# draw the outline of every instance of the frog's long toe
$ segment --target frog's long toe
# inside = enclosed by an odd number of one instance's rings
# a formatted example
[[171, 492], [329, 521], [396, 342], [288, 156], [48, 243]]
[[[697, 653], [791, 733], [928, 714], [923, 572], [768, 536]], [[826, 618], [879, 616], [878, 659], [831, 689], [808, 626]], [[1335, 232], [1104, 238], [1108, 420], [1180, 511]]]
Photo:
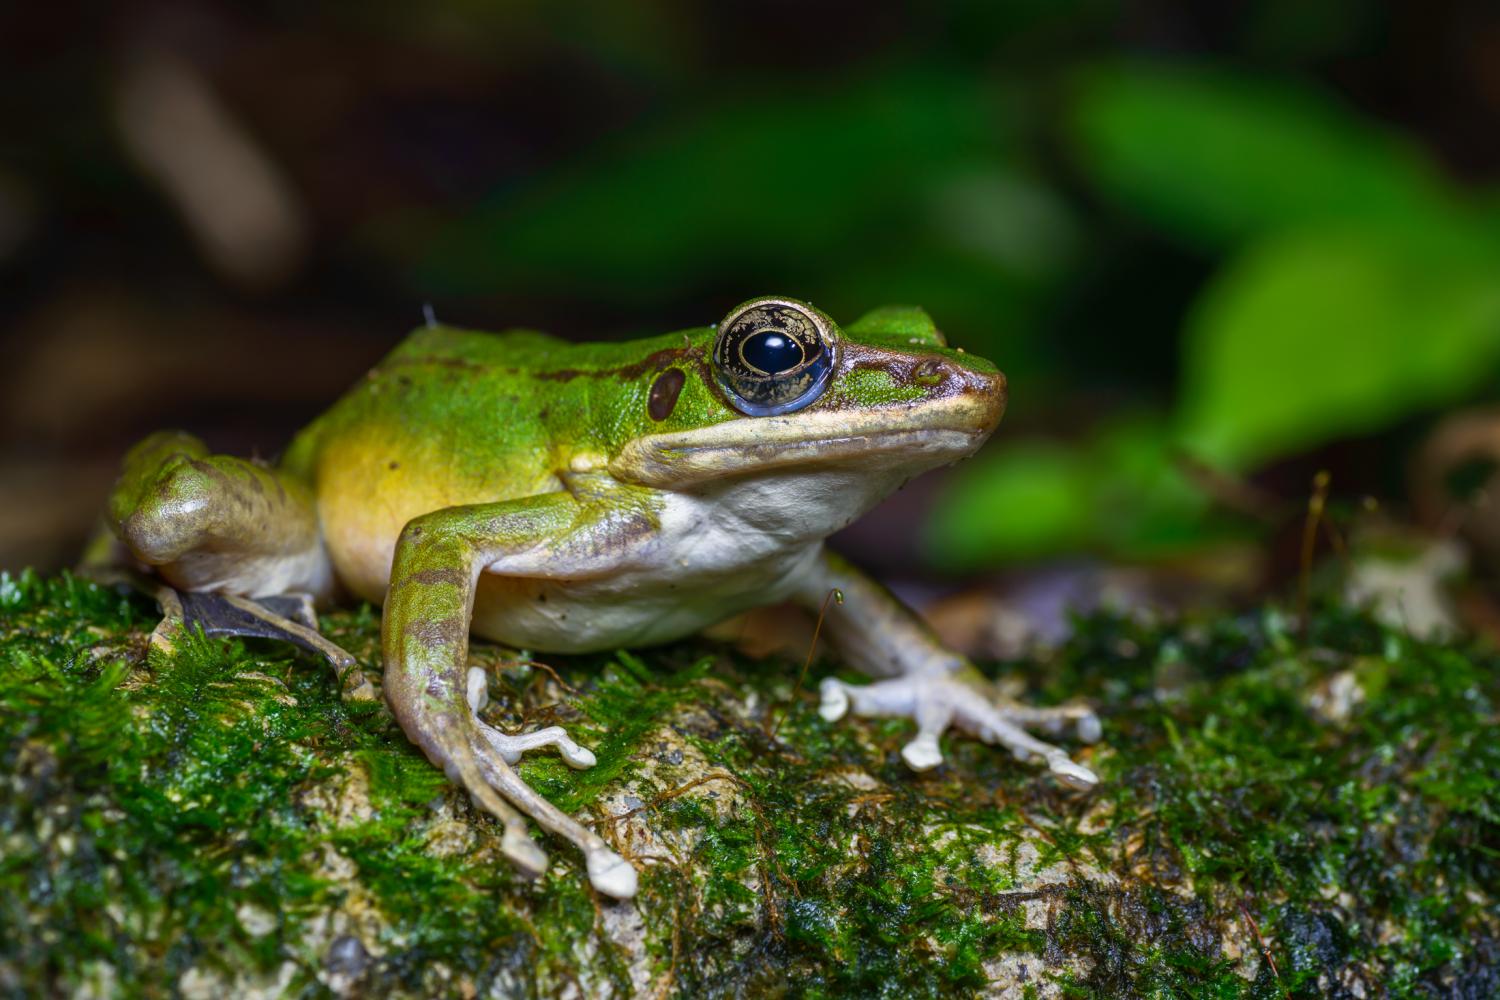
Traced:
[[488, 703], [488, 675], [482, 668], [470, 667], [467, 674], [466, 698], [474, 717], [473, 721], [489, 746], [509, 764], [518, 763], [526, 751], [554, 744], [566, 762], [575, 769], [592, 768], [598, 761], [590, 750], [574, 742], [562, 727], [554, 726], [511, 736], [483, 722], [477, 715]]
[[488, 744], [510, 764], [518, 763], [526, 751], [554, 744], [567, 764], [576, 769], [592, 768], [597, 762], [595, 755], [588, 749], [574, 742], [562, 727], [553, 726], [527, 733], [511, 736], [480, 722], [480, 731]]
[[[633, 867], [605, 844], [600, 837], [555, 807], [522, 780], [511, 766], [519, 762], [526, 751], [555, 744], [566, 763], [575, 768], [593, 767], [597, 760], [592, 752], [573, 741], [562, 727], [553, 726], [527, 733], [510, 736], [480, 720], [478, 713], [487, 700], [483, 671], [472, 667], [467, 675], [466, 699], [470, 710], [468, 726], [474, 735], [470, 747], [485, 782], [516, 808], [548, 830], [570, 840], [583, 852], [590, 881], [599, 892], [616, 899], [632, 898], [637, 890], [637, 876]], [[507, 828], [507, 842], [513, 832]]]
[[289, 594], [255, 599], [212, 592], [178, 592], [164, 587], [157, 597], [164, 613], [163, 628], [176, 617], [184, 624], [198, 626], [209, 636], [260, 638], [287, 642], [322, 656], [333, 669], [343, 698], [354, 701], [373, 701], [377, 696], [374, 687], [364, 675], [357, 659], [318, 631], [310, 597], [303, 594]]
[[616, 899], [629, 899], [635, 895], [638, 885], [637, 873], [630, 863], [613, 850], [596, 834], [560, 810], [525, 783], [498, 751], [488, 747], [488, 736], [484, 736], [487, 745], [476, 746], [476, 757], [485, 780], [511, 804], [549, 831], [571, 841], [583, 852], [590, 881], [598, 892]]
[[[475, 803], [500, 820], [504, 829], [501, 844], [502, 851], [525, 876], [535, 878], [544, 873], [548, 865], [548, 857], [544, 850], [531, 839], [523, 813], [512, 805], [504, 795], [498, 793], [489, 778], [488, 755], [454, 742], [441, 741], [443, 768], [448, 777], [467, 791]], [[445, 735], [458, 736], [451, 728]]]
[[820, 715], [832, 722], [852, 709], [859, 716], [910, 717], [917, 723], [917, 734], [900, 752], [912, 770], [923, 771], [938, 766], [943, 760], [938, 737], [950, 727], [962, 729], [989, 743], [1005, 746], [1019, 761], [1041, 758], [1056, 777], [1073, 788], [1090, 789], [1100, 781], [1094, 771], [1073, 761], [1064, 750], [1031, 736], [1023, 727], [1033, 726], [1055, 734], [1071, 727], [1084, 742], [1093, 742], [1101, 736], [1098, 717], [1083, 705], [1041, 709], [1015, 705], [997, 705], [976, 685], [945, 675], [912, 674], [864, 685], [851, 685], [831, 677], [822, 683]]

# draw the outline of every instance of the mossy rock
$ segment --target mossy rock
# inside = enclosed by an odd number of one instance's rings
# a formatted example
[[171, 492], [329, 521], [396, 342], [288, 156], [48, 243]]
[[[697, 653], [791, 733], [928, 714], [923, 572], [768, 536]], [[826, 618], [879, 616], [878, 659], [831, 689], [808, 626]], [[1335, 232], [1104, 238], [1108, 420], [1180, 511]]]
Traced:
[[[0, 990], [12, 995], [708, 996], [1500, 996], [1500, 658], [1485, 650], [1420, 643], [1337, 607], [1319, 611], [1304, 642], [1276, 609], [1162, 626], [1096, 616], [1054, 655], [999, 667], [1039, 703], [1083, 696], [1100, 708], [1106, 740], [1080, 754], [1106, 781], [1094, 794], [1077, 794], [986, 746], [950, 739], [945, 767], [912, 775], [896, 754], [909, 729], [899, 721], [822, 721], [792, 662], [748, 660], [704, 642], [611, 657], [548, 659], [557, 677], [483, 645], [473, 655], [491, 670], [497, 725], [564, 723], [599, 755], [593, 771], [572, 772], [553, 756], [528, 757], [524, 776], [631, 856], [643, 874], [637, 900], [616, 904], [592, 893], [569, 846], [549, 842], [554, 865], [539, 881], [520, 879], [501, 855], [497, 829], [412, 748], [380, 705], [342, 704], [323, 665], [282, 645], [186, 639], [171, 656], [148, 651], [151, 604], [70, 578], [0, 577], [0, 838]], [[377, 645], [378, 614], [366, 607], [325, 620], [325, 630], [369, 662]]]

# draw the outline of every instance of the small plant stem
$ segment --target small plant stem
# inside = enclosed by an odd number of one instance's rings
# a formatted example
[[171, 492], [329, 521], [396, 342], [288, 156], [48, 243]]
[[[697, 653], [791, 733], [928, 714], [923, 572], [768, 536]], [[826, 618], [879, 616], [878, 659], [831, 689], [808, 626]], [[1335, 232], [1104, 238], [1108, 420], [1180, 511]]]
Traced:
[[[828, 591], [820, 607], [813, 634], [803, 666], [799, 674], [788, 702], [788, 709], [795, 701], [801, 690], [813, 658], [822, 626], [830, 601], [843, 605], [843, 594], [839, 589], [833, 588]], [[781, 723], [785, 719], [786, 711], [778, 713], [773, 710], [767, 715], [765, 733], [768, 739], [775, 739]]]
[[1316, 547], [1319, 525], [1324, 515], [1332, 476], [1325, 470], [1321, 470], [1313, 477], [1313, 490], [1308, 502], [1308, 510], [1303, 530], [1300, 558], [1299, 623], [1303, 644], [1308, 642], [1310, 619], [1310, 596], [1312, 565]]

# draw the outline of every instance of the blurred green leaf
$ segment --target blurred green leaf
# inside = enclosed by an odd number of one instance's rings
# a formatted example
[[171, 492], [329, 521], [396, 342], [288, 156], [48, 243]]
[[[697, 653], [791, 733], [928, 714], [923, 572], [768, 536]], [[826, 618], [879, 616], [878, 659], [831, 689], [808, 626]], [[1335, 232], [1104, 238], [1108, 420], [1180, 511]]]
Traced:
[[1038, 279], [1051, 276], [1072, 257], [1077, 241], [1075, 222], [1055, 190], [1017, 170], [995, 167], [956, 173], [937, 186], [930, 198], [930, 216], [935, 231], [954, 247], [965, 248], [1014, 274]]
[[1014, 442], [964, 466], [953, 478], [927, 526], [923, 543], [932, 561], [945, 568], [960, 569], [976, 567], [1006, 559], [1036, 557], [1080, 543], [1092, 507], [1083, 458], [1067, 444], [1042, 441]]
[[1204, 246], [1217, 246], [1268, 230], [1323, 220], [1417, 220], [1417, 224], [1451, 211], [1443, 182], [1415, 144], [1364, 119], [1317, 91], [1212, 69], [1126, 63], [1094, 68], [1077, 77], [1068, 127], [1078, 166], [1105, 195], [1180, 237]]
[[1373, 431], [1421, 408], [1454, 401], [1493, 375], [1500, 356], [1500, 260], [1484, 246], [1437, 231], [1419, 239], [1412, 231], [1354, 227], [1275, 236], [1253, 247], [1217, 276], [1190, 317], [1186, 331], [1180, 429], [1184, 446], [1199, 457], [1224, 467], [1243, 468], [1344, 436]]
[[1120, 419], [1104, 426], [1096, 437], [1081, 444], [1018, 440], [990, 450], [956, 470], [923, 532], [926, 552], [935, 564], [951, 570], [968, 570], [1010, 560], [1034, 558], [1081, 550], [1125, 558], [1158, 555], [1200, 542], [1219, 529], [1204, 522], [1207, 502], [1177, 468], [1166, 424], [1154, 416]]
[[1053, 273], [1072, 242], [1070, 219], [1060, 201], [1014, 166], [1013, 113], [987, 85], [943, 72], [900, 72], [831, 91], [781, 87], [678, 120], [635, 128], [533, 186], [499, 193], [488, 203], [399, 251], [418, 255], [416, 278], [430, 293], [456, 295], [492, 293], [498, 286], [577, 295], [581, 289], [622, 299], [647, 299], [678, 294], [696, 282], [737, 270], [760, 291], [763, 282], [856, 272], [868, 261], [963, 251], [981, 262], [990, 278], [1009, 271], [1025, 279]]

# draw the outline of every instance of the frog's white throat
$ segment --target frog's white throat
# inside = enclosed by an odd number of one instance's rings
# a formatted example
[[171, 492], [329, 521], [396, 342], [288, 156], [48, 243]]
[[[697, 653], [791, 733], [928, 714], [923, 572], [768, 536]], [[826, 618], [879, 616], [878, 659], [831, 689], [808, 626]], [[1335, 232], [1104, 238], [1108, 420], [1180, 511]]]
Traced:
[[780, 546], [792, 550], [801, 545], [816, 543], [854, 522], [903, 485], [909, 477], [899, 469], [859, 469], [849, 465], [814, 468], [788, 468], [763, 475], [727, 477], [701, 484], [667, 501], [665, 521], [670, 523], [685, 515], [702, 531], [744, 551], [770, 553]]

